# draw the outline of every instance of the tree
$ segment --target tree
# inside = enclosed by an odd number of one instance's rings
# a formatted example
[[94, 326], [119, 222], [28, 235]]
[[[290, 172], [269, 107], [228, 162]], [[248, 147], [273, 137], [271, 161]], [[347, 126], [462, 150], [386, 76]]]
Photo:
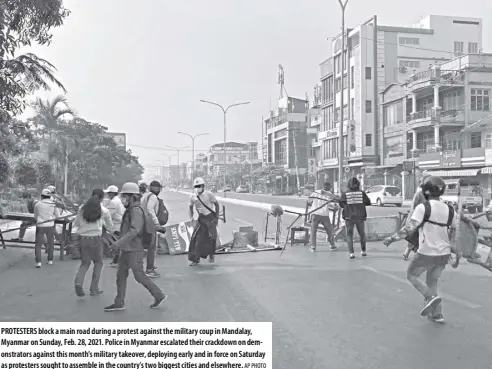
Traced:
[[55, 183], [55, 180], [52, 168], [52, 166], [49, 161], [40, 160], [38, 161], [37, 161], [35, 165], [37, 174], [38, 183], [40, 188], [46, 186], [50, 184]]
[[5, 155], [1, 153], [0, 154], [0, 183], [4, 183], [9, 177], [9, 172], [10, 168], [9, 163]]
[[53, 82], [59, 86], [63, 87], [53, 74], [55, 69], [53, 65], [33, 54], [27, 54], [14, 57], [15, 52], [23, 47], [30, 46], [33, 42], [42, 45], [50, 44], [52, 37], [51, 30], [62, 25], [64, 21], [70, 12], [64, 8], [61, 0], [2, 0], [0, 4], [0, 123], [5, 123], [12, 117], [22, 112], [25, 108], [27, 96], [40, 88], [49, 88], [48, 82]]
[[18, 184], [22, 185], [25, 188], [34, 185], [38, 182], [37, 173], [35, 165], [32, 159], [28, 157], [24, 156], [25, 157], [20, 157], [18, 161], [15, 169], [15, 173], [17, 180]]

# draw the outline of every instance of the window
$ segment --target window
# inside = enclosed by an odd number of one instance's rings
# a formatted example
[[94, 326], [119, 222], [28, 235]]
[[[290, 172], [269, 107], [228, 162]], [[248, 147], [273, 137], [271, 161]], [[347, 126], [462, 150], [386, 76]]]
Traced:
[[344, 72], [347, 70], [348, 64], [349, 61], [347, 55], [348, 57], [348, 54], [346, 50], [344, 53], [344, 69], [343, 67]]
[[401, 100], [397, 102], [385, 105], [383, 109], [383, 123], [384, 127], [389, 127], [393, 126], [397, 124], [403, 123], [403, 101]]
[[337, 78], [335, 81], [335, 92], [339, 92], [341, 88], [341, 78]]
[[420, 68], [420, 63], [419, 61], [401, 60], [400, 59], [399, 64], [400, 67], [413, 68], [413, 69]]
[[349, 118], [353, 120], [355, 116], [354, 110], [355, 108], [355, 99], [353, 98], [351, 98], [351, 109], [350, 111], [351, 117]]
[[366, 67], [365, 70], [365, 79], [367, 80], [371, 80], [372, 76], [370, 75], [372, 74], [371, 67]]
[[485, 148], [488, 149], [492, 149], [492, 134], [488, 133], [487, 135], [486, 133], [485, 142]]
[[371, 113], [372, 111], [372, 101], [370, 100], [366, 100], [366, 108], [365, 106], [366, 113]]
[[343, 81], [344, 89], [348, 88], [348, 77], [346, 73], [343, 77]]
[[474, 42], [469, 42], [468, 45], [468, 53], [471, 54], [477, 54], [478, 52], [478, 43]]
[[479, 89], [471, 89], [471, 110], [474, 111], [489, 111], [489, 90]]
[[332, 100], [333, 96], [333, 77], [325, 78], [322, 82], [322, 99], [323, 103], [326, 103]]
[[340, 108], [336, 108], [334, 114], [334, 121], [337, 122], [340, 120]]
[[482, 146], [481, 143], [481, 132], [472, 132], [470, 136], [470, 147], [473, 148], [479, 148]]
[[460, 110], [460, 108], [463, 104], [460, 101], [460, 91], [458, 90], [459, 91], [448, 92], [450, 93], [445, 93], [443, 99], [443, 112], [455, 110]]
[[351, 71], [350, 78], [351, 86], [352, 90], [354, 88], [355, 72], [354, 66], [351, 67]]
[[372, 134], [366, 134], [365, 137], [365, 146], [367, 147], [371, 147], [372, 145]]
[[346, 120], [348, 119], [348, 105], [344, 105], [343, 112], [343, 119]]
[[464, 44], [463, 42], [455, 41], [454, 44], [454, 53], [458, 54], [462, 54], [464, 49]]
[[419, 45], [419, 40], [418, 38], [400, 37], [399, 40], [399, 44], [402, 45]]
[[335, 74], [339, 74], [341, 71], [340, 61], [340, 56], [336, 56], [335, 59]]

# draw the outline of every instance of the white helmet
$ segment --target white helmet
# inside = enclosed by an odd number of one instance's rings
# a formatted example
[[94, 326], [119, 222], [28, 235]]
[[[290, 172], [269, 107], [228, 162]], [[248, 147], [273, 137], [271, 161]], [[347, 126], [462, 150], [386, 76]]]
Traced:
[[118, 187], [114, 185], [110, 185], [104, 192], [109, 193], [117, 193], [119, 192]]
[[122, 187], [120, 193], [125, 194], [140, 194], [139, 186], [135, 183], [131, 182], [126, 182]]
[[199, 186], [205, 185], [205, 182], [203, 178], [199, 177], [198, 177], [196, 178], [195, 179], [193, 185], [194, 187]]
[[51, 185], [50, 185], [45, 189], [48, 189], [52, 194], [56, 192], [56, 190], [55, 186]]

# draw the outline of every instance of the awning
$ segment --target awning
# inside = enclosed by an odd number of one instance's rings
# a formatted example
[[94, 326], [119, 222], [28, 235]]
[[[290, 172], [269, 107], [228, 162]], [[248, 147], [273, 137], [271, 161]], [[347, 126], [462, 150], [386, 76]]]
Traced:
[[484, 168], [481, 169], [481, 174], [492, 174], [492, 167], [486, 167]]
[[432, 171], [428, 170], [424, 173], [429, 174], [433, 176], [444, 177], [470, 177], [477, 176], [477, 175], [480, 170], [481, 169], [465, 169], [461, 170], [442, 170]]

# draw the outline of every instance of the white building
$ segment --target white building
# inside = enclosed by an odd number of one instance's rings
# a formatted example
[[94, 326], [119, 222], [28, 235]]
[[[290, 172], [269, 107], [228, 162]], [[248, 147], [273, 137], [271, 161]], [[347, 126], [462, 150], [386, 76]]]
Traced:
[[[404, 83], [411, 75], [424, 70], [428, 70], [431, 65], [444, 63], [464, 53], [480, 53], [482, 49], [482, 19], [431, 15], [409, 27], [379, 25], [377, 15], [352, 29], [347, 29], [346, 47], [344, 54], [349, 59], [342, 74], [342, 40], [340, 34], [332, 41], [332, 57], [320, 64], [321, 74], [321, 100], [318, 105], [320, 113], [316, 120], [318, 129], [318, 141], [313, 144], [316, 148], [317, 166], [322, 181], [325, 177], [332, 182], [338, 182], [338, 126], [343, 112], [346, 164], [349, 169], [341, 179], [346, 180], [350, 176], [358, 175], [364, 182], [364, 168], [380, 166], [379, 150], [380, 144], [379, 93], [392, 83]], [[344, 79], [344, 106], [341, 110], [341, 85], [342, 75]], [[350, 134], [347, 142], [347, 130]]]

